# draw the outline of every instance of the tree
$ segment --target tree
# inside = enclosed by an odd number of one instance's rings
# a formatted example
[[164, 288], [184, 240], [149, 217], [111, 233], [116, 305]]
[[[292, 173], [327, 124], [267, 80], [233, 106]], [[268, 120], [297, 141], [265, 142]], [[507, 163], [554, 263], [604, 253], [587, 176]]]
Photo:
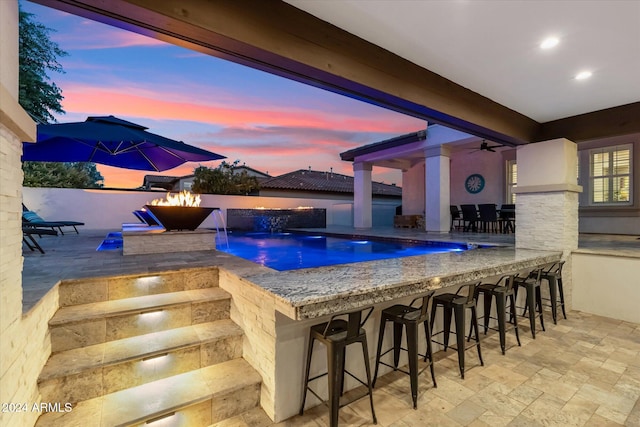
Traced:
[[257, 178], [249, 175], [246, 170], [238, 171], [238, 159], [231, 164], [224, 161], [215, 169], [201, 166], [195, 169], [194, 174], [195, 175], [192, 190], [197, 193], [221, 194], [232, 195], [247, 195], [259, 189], [259, 184]]
[[23, 162], [24, 179], [23, 185], [29, 187], [79, 188], [99, 188], [103, 187], [103, 177], [97, 169], [95, 163], [81, 162], [62, 163], [54, 162]]
[[[49, 34], [52, 30], [37, 22], [32, 18], [35, 15], [19, 10], [19, 103], [37, 123], [44, 124], [56, 121], [52, 113], [64, 114], [61, 102], [63, 98], [61, 89], [47, 76], [47, 71], [63, 73], [63, 69], [57, 58], [68, 55], [56, 43], [50, 40]], [[103, 178], [93, 163], [80, 162], [64, 163], [42, 162], [23, 162], [24, 181], [22, 185], [36, 187], [89, 188], [98, 188], [103, 186]]]
[[33, 20], [34, 15], [20, 10], [19, 15], [19, 103], [36, 122], [43, 124], [56, 121], [52, 113], [64, 114], [61, 104], [63, 98], [61, 89], [47, 76], [47, 71], [65, 73], [57, 59], [69, 54], [48, 38], [52, 30]]

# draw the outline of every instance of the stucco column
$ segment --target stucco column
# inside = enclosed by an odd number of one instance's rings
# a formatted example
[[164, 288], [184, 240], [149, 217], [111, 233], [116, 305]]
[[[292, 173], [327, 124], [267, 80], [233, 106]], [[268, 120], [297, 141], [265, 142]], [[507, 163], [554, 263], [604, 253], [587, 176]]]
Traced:
[[565, 262], [562, 275], [566, 309], [571, 310], [572, 293], [571, 251], [578, 247], [578, 196], [582, 189], [577, 183], [577, 145], [571, 141], [563, 138], [517, 147], [517, 161], [518, 169], [516, 194], [516, 248], [551, 250], [562, 251]]
[[450, 152], [449, 148], [443, 145], [439, 145], [425, 149], [425, 231], [442, 233], [449, 232], [450, 226], [450, 214], [449, 210], [450, 198]]
[[372, 228], [372, 164], [364, 162], [354, 162], [353, 166], [354, 174], [354, 228]]
[[402, 215], [424, 215], [425, 199], [425, 165], [423, 161], [421, 161], [402, 171]]
[[577, 145], [565, 138], [542, 142], [517, 147], [517, 160], [518, 170], [516, 194], [516, 248], [522, 248], [570, 251], [578, 247], [578, 194], [583, 190], [577, 183]]

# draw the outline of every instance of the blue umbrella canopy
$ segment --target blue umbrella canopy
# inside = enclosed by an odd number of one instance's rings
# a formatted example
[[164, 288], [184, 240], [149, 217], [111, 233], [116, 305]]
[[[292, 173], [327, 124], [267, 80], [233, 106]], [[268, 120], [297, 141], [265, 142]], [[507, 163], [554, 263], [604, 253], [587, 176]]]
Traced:
[[37, 143], [23, 143], [22, 161], [74, 162], [93, 162], [122, 168], [139, 170], [160, 171], [171, 169], [189, 161], [195, 162], [224, 159], [224, 156], [148, 132], [146, 127], [111, 116], [89, 117], [83, 122], [56, 124], [38, 124], [37, 129]]

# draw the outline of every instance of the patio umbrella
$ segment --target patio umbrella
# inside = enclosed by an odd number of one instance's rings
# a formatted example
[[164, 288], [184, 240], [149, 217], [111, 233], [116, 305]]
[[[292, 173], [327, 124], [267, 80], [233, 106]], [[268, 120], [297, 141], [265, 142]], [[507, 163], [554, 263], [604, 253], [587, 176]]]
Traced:
[[87, 121], [61, 124], [39, 124], [37, 128], [37, 143], [23, 143], [22, 161], [74, 162], [91, 162], [129, 169], [156, 171], [166, 171], [189, 161], [206, 161], [226, 158], [218, 154], [148, 132], [146, 127], [110, 116], [88, 117]]

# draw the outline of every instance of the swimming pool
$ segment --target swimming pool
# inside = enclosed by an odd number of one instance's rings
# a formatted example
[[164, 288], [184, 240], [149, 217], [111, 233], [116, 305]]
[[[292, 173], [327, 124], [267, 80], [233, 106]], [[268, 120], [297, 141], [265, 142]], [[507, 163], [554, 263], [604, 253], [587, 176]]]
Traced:
[[459, 252], [469, 249], [466, 244], [437, 242], [381, 241], [366, 239], [350, 239], [319, 235], [288, 233], [272, 233], [250, 232], [245, 233], [232, 232], [228, 233], [229, 247], [224, 244], [220, 244], [217, 249], [243, 258], [279, 271], [292, 270], [358, 262], [446, 252]]

